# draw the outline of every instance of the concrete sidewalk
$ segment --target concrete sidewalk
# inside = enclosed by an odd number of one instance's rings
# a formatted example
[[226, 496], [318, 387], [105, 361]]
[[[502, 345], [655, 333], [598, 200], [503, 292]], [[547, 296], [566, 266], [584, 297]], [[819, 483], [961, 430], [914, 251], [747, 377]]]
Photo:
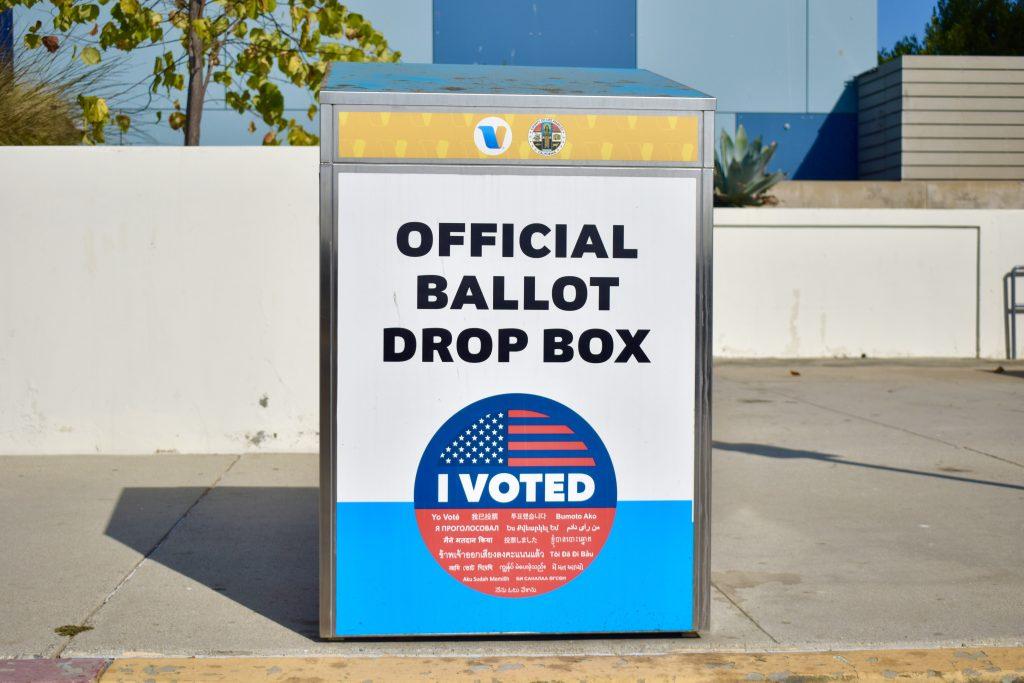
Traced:
[[[725, 363], [716, 370], [712, 630], [702, 638], [533, 639], [323, 643], [316, 639], [316, 457], [253, 453], [241, 456], [152, 455], [143, 457], [61, 456], [0, 458], [0, 521], [4, 550], [0, 555], [0, 657], [107, 657], [209, 655], [463, 656], [672, 654], [690, 651], [795, 650], [1024, 645], [1024, 365], [994, 374], [995, 363], [821, 362]], [[75, 636], [60, 636], [53, 629], [67, 625], [87, 628]]]

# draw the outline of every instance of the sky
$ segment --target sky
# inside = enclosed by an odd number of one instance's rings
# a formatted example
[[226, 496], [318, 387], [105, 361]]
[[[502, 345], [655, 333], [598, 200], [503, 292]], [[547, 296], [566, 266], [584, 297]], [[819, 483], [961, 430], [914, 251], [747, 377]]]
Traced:
[[898, 40], [908, 34], [916, 34], [919, 39], [923, 38], [924, 28], [931, 16], [932, 10], [936, 4], [936, 0], [878, 0], [878, 49], [891, 49]]

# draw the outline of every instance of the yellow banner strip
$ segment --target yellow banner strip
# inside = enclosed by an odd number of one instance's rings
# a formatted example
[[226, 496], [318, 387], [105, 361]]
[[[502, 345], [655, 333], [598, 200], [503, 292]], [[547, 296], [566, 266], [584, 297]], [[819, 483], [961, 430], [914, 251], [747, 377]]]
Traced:
[[386, 159], [507, 160], [572, 161], [663, 162], [692, 163], [698, 160], [699, 121], [696, 115], [667, 116], [563, 114], [498, 114], [406, 112], [359, 112], [338, 113], [338, 154], [341, 159]]

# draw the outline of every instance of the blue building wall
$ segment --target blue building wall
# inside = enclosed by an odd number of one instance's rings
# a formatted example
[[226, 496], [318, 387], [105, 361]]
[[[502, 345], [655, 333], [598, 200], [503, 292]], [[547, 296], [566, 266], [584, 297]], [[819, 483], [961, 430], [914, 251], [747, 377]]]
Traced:
[[732, 131], [741, 123], [750, 135], [779, 143], [772, 170], [783, 170], [793, 179], [856, 179], [856, 100], [852, 78], [876, 64], [877, 1], [871, 0], [638, 0], [638, 65], [683, 82], [718, 97], [718, 130]]
[[433, 0], [433, 57], [435, 63], [541, 66], [636, 68], [637, 9], [635, 0], [532, 0], [528, 2], [468, 2], [464, 0]]

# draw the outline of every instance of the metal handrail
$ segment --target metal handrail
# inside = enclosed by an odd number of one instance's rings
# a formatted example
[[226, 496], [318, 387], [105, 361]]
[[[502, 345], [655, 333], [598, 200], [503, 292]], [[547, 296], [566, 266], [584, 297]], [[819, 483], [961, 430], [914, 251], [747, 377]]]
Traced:
[[1003, 277], [1004, 309], [1004, 322], [1007, 359], [1013, 360], [1017, 358], [1016, 352], [1017, 346], [1017, 325], [1016, 316], [1024, 313], [1024, 301], [1017, 302], [1017, 278], [1024, 278], [1024, 266], [1015, 266]]

